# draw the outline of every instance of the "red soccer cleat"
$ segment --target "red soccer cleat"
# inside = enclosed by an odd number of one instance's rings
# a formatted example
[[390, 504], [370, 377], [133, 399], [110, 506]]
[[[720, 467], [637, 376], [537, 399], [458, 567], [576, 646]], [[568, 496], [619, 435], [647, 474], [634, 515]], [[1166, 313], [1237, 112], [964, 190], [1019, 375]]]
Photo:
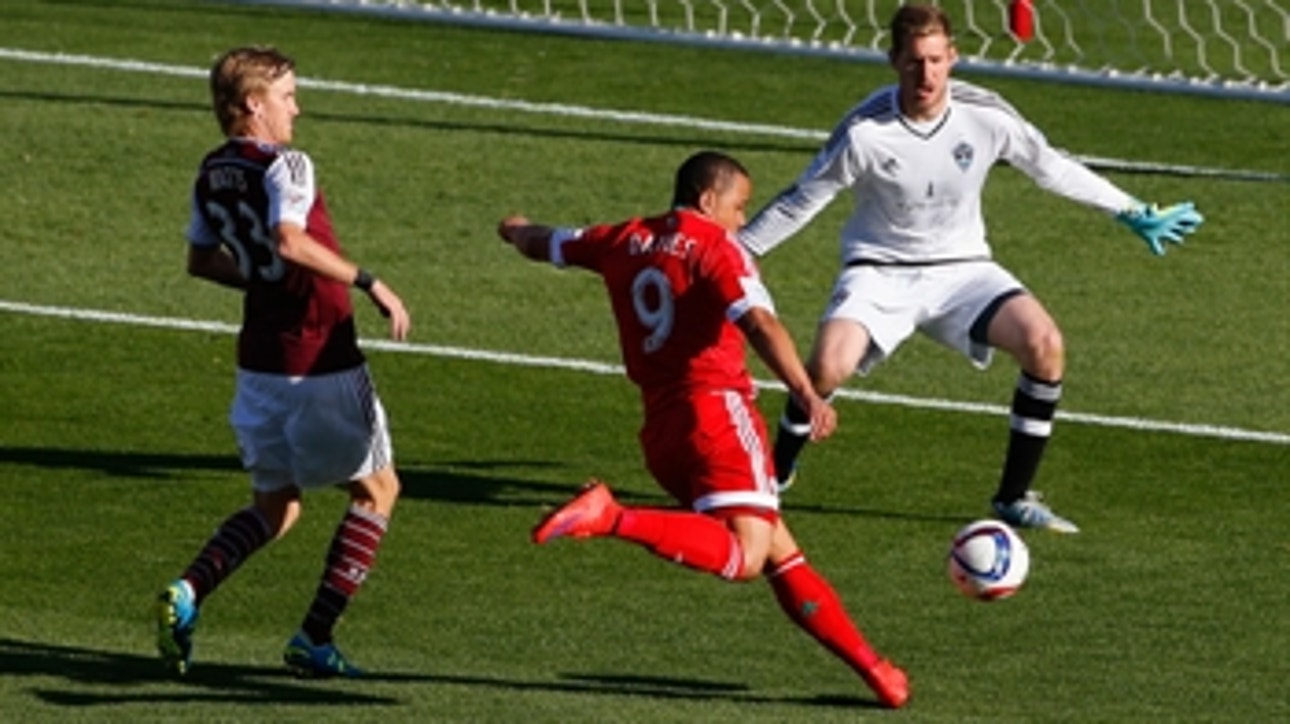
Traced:
[[894, 709], [902, 707], [907, 701], [910, 695], [908, 679], [905, 672], [886, 659], [882, 659], [870, 670], [864, 674], [864, 679], [885, 706]]
[[622, 509], [607, 486], [602, 482], [594, 480], [587, 484], [577, 496], [545, 517], [532, 532], [533, 543], [541, 544], [562, 536], [578, 538], [606, 535], [612, 532]]

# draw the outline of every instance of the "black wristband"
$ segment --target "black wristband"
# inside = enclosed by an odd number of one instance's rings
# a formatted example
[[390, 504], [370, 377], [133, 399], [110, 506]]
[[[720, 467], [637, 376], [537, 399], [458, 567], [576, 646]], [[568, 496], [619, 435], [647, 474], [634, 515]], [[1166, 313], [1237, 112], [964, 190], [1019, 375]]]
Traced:
[[353, 281], [353, 286], [365, 292], [370, 292], [376, 280], [370, 273], [360, 267]]

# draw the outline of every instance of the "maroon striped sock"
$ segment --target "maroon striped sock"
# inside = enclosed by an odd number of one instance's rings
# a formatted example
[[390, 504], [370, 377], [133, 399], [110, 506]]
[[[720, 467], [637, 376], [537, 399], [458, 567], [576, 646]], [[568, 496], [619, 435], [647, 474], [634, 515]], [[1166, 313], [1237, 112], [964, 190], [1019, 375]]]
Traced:
[[355, 505], [351, 505], [333, 537], [327, 556], [325, 569], [314, 599], [302, 625], [302, 629], [316, 646], [331, 642], [333, 628], [349, 602], [361, 586], [374, 562], [377, 550], [388, 526], [388, 520], [383, 516]]
[[267, 543], [273, 537], [268, 525], [256, 508], [248, 507], [234, 514], [225, 520], [181, 576], [191, 584], [197, 604], [213, 591], [248, 558]]

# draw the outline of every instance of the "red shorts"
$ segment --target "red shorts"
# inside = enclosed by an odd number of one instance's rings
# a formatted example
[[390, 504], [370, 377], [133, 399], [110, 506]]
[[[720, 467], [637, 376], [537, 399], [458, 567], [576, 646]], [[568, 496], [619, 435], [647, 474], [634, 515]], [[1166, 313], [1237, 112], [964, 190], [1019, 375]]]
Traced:
[[735, 391], [709, 391], [646, 413], [646, 422], [639, 435], [647, 466], [660, 485], [682, 504], [694, 510], [727, 516], [733, 512], [752, 513], [771, 520], [777, 519], [779, 502], [765, 424], [751, 396]]

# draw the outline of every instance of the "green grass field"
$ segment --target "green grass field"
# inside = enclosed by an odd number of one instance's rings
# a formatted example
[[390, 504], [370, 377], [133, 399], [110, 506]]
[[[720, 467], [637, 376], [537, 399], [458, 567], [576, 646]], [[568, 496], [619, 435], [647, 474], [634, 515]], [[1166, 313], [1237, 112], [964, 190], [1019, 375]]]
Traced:
[[[960, 598], [943, 574], [944, 547], [958, 526], [985, 513], [1006, 436], [1006, 419], [958, 404], [1006, 405], [1016, 371], [1006, 359], [983, 372], [919, 339], [853, 390], [899, 396], [899, 405], [841, 399], [838, 436], [808, 452], [801, 482], [784, 500], [789, 524], [876, 645], [911, 671], [916, 696], [903, 712], [882, 712], [849, 672], [783, 619], [764, 584], [723, 585], [613, 541], [530, 546], [529, 527], [591, 474], [606, 478], [632, 503], [665, 503], [643, 470], [635, 442], [639, 401], [625, 379], [541, 362], [541, 358], [617, 363], [608, 311], [596, 280], [527, 264], [493, 237], [495, 220], [514, 210], [557, 223], [605, 220], [663, 208], [677, 161], [709, 146], [737, 154], [753, 171], [759, 203], [790, 181], [815, 151], [815, 141], [436, 100], [413, 91], [824, 130], [888, 71], [834, 61], [504, 33], [177, 0], [38, 0], [0, 5], [0, 339], [0, 577], [0, 719], [8, 721], [856, 721], [1283, 721], [1289, 716], [1290, 390], [1285, 360], [1290, 347], [1290, 185], [1112, 173], [1113, 179], [1144, 199], [1196, 201], [1209, 219], [1191, 243], [1159, 260], [1115, 223], [1040, 191], [1014, 170], [999, 169], [985, 199], [997, 256], [1035, 289], [1063, 325], [1070, 351], [1064, 412], [1037, 487], [1085, 529], [1076, 537], [1031, 534], [1032, 576], [1018, 597], [988, 606]], [[236, 323], [238, 299], [182, 273], [189, 184], [200, 155], [219, 140], [201, 74], [218, 51], [248, 42], [275, 43], [297, 57], [303, 78], [408, 91], [401, 97], [304, 86], [297, 142], [315, 158], [345, 249], [402, 293], [414, 316], [413, 344], [369, 353], [391, 419], [405, 492], [375, 570], [337, 634], [348, 655], [374, 674], [364, 681], [298, 682], [279, 667], [280, 650], [305, 610], [345, 496], [315, 493], [297, 530], [250, 561], [204, 608], [193, 673], [181, 682], [164, 676], [153, 654], [151, 600], [248, 494], [225, 417], [232, 389], [233, 337], [217, 329], [181, 329], [164, 320]], [[1062, 146], [1082, 155], [1286, 173], [1290, 109], [1277, 105], [1131, 93], [987, 79]], [[761, 265], [784, 318], [805, 350], [834, 272], [845, 199]], [[360, 303], [363, 336], [381, 339], [381, 319]], [[784, 397], [772, 388], [760, 400], [768, 417], [777, 416]]]

